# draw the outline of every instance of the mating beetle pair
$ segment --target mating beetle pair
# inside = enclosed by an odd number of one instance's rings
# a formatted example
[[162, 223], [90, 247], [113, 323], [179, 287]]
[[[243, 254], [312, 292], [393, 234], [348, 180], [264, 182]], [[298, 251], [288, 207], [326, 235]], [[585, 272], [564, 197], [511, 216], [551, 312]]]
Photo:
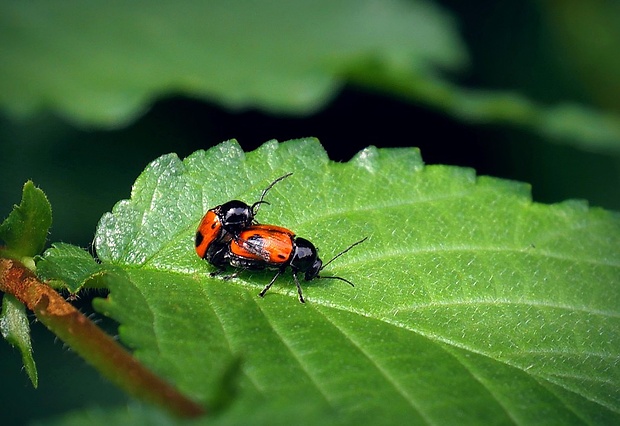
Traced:
[[262, 203], [267, 203], [264, 198], [268, 191], [278, 182], [290, 176], [291, 172], [273, 181], [262, 193], [260, 199], [251, 206], [239, 200], [232, 200], [208, 210], [196, 231], [195, 242], [196, 253], [211, 264], [223, 270], [229, 265], [240, 270], [227, 278], [236, 276], [239, 271], [273, 269], [279, 271], [259, 294], [262, 298], [282, 272], [290, 267], [296, 284], [300, 303], [305, 303], [297, 273], [303, 273], [306, 281], [321, 278], [338, 279], [354, 286], [351, 282], [341, 277], [329, 276], [319, 276], [320, 271], [335, 259], [367, 239], [365, 238], [353, 244], [324, 264], [318, 256], [315, 246], [309, 241], [296, 235], [291, 231], [284, 227], [257, 223], [255, 218]]

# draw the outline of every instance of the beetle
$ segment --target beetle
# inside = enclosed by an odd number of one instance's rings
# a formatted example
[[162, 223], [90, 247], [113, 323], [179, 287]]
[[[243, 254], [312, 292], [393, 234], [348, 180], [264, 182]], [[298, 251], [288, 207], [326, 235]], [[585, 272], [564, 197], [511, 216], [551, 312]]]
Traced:
[[261, 204], [269, 202], [263, 200], [267, 193], [275, 184], [292, 175], [292, 173], [288, 173], [276, 179], [268, 186], [263, 191], [259, 200], [252, 204], [251, 206], [240, 200], [232, 200], [209, 209], [202, 219], [197, 229], [195, 236], [195, 249], [198, 256], [206, 260], [210, 263], [221, 267], [225, 262], [224, 257], [229, 241], [237, 237], [242, 230], [256, 223], [255, 219]]
[[[253, 225], [241, 231], [237, 239], [230, 239], [228, 246], [228, 250], [222, 257], [223, 262], [241, 270], [253, 270], [274, 269], [278, 272], [259, 294], [262, 298], [279, 276], [290, 266], [297, 289], [299, 301], [305, 303], [300, 283], [297, 275], [303, 272], [305, 281], [321, 278], [341, 280], [353, 286], [352, 282], [344, 278], [335, 276], [320, 276], [319, 273], [334, 260], [366, 240], [366, 237], [354, 243], [324, 264], [318, 256], [317, 248], [308, 240], [297, 236], [287, 228], [273, 225]], [[238, 272], [227, 277], [232, 279]]]

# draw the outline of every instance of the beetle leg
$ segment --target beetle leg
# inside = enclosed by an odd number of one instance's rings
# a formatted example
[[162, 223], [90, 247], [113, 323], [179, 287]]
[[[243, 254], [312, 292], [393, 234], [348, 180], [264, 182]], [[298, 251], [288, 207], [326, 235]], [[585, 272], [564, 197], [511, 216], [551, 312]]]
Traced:
[[218, 267], [218, 270], [209, 273], [210, 278], [211, 277], [215, 277], [222, 274], [226, 272], [226, 269], [222, 267]]
[[273, 278], [259, 294], [260, 297], [264, 297], [265, 294], [270, 288], [278, 277], [282, 272], [280, 269], [275, 275]]
[[242, 272], [246, 271], [246, 268], [242, 268], [235, 271], [234, 273], [226, 275], [222, 275], [227, 271], [224, 269], [220, 269], [217, 271], [212, 272], [209, 274], [211, 278], [212, 277], [220, 276], [224, 280], [229, 280], [233, 278], [235, 278]]
[[293, 276], [297, 287], [298, 295], [300, 303], [305, 303], [305, 301], [303, 297], [302, 291], [297, 275], [297, 271], [293, 271]]

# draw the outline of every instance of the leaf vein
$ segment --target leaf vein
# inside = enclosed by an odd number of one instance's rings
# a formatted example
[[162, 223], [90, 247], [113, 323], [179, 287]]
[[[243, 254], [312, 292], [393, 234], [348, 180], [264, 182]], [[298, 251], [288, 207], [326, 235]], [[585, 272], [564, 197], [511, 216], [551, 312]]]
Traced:
[[593, 315], [609, 318], [620, 318], [620, 313], [616, 312], [598, 309], [594, 309], [590, 307], [564, 305], [555, 303], [551, 303], [547, 301], [523, 300], [518, 301], [514, 300], [499, 299], [492, 300], [478, 299], [459, 300], [437, 301], [407, 306], [395, 307], [395, 310], [402, 312], [411, 312], [423, 309], [433, 309], [445, 307], [464, 306], [472, 306], [487, 305], [491, 306], [512, 305], [552, 309], [565, 310], [572, 312], [581, 312]]
[[351, 335], [346, 333], [341, 327], [321, 309], [316, 309], [332, 326], [339, 331], [342, 336], [358, 349], [358, 351], [362, 354], [376, 367], [379, 372], [385, 379], [402, 397], [414, 409], [419, 413], [420, 417], [424, 419], [427, 424], [433, 424], [430, 418], [424, 412], [411, 396], [409, 396], [407, 392], [387, 370], [381, 366], [380, 362], [367, 351], [357, 342], [353, 339]]
[[311, 373], [311, 369], [306, 366], [282, 333], [277, 329], [278, 322], [272, 320], [260, 304], [255, 298], [251, 298], [257, 306], [263, 315], [268, 324], [289, 352], [291, 356], [298, 364], [320, 394], [331, 407], [334, 407], [329, 397], [319, 384]]

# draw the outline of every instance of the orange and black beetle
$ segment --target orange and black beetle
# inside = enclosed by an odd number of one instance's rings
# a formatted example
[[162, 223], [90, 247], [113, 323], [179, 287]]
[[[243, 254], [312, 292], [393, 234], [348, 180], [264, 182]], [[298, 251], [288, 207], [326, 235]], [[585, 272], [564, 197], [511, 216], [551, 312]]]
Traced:
[[268, 187], [264, 189], [259, 200], [250, 206], [242, 201], [236, 200], [232, 200], [208, 210], [202, 219], [197, 229], [195, 236], [195, 249], [198, 256], [217, 266], [221, 266], [222, 257], [231, 239], [236, 238], [241, 231], [255, 223], [255, 218], [262, 203], [267, 203], [264, 198], [268, 191], [278, 182], [290, 176], [293, 173], [289, 173], [274, 180]]
[[241, 270], [252, 270], [275, 269], [279, 271], [259, 294], [262, 298], [282, 272], [283, 273], [290, 266], [296, 284], [300, 303], [305, 303], [301, 287], [298, 278], [298, 273], [303, 273], [306, 282], [317, 278], [337, 279], [354, 286], [349, 280], [334, 276], [319, 276], [319, 272], [334, 260], [355, 246], [365, 241], [367, 237], [353, 244], [324, 264], [320, 258], [314, 245], [306, 239], [297, 236], [291, 231], [282, 227], [271, 225], [253, 225], [241, 231], [236, 239], [232, 239], [229, 244], [228, 251], [222, 255], [221, 261]]

